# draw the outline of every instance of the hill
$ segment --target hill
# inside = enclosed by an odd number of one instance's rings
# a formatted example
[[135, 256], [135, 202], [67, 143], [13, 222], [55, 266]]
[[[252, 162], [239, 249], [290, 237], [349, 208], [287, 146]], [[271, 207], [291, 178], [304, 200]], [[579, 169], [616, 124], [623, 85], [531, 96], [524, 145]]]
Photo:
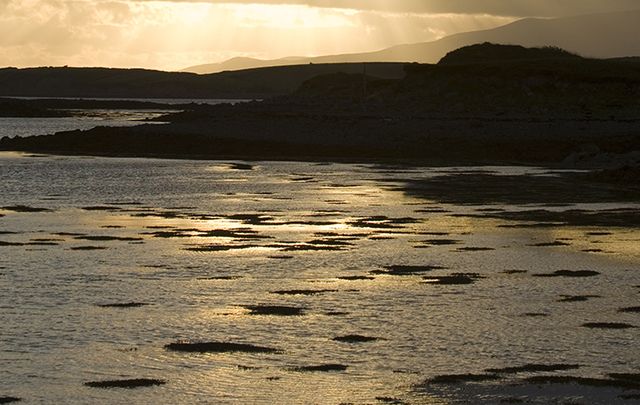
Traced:
[[529, 61], [556, 59], [556, 60], [577, 59], [582, 59], [577, 55], [556, 47], [528, 48], [517, 45], [502, 45], [485, 42], [486, 43], [466, 46], [450, 52], [445, 55], [438, 63], [440, 65], [456, 65], [504, 61]]
[[[527, 18], [493, 29], [456, 34], [431, 42], [400, 45], [375, 52], [324, 56], [307, 58], [295, 58], [296, 63], [340, 63], [382, 61], [391, 62], [404, 62], [435, 63], [450, 51], [472, 44], [488, 42], [519, 45], [527, 47], [539, 47], [550, 46], [563, 48], [570, 52], [596, 58], [610, 58], [634, 56], [640, 56], [640, 23], [640, 10], [624, 12], [607, 13], [549, 19]], [[220, 69], [230, 70], [236, 68], [234, 63], [202, 65], [185, 69], [185, 71], [204, 73], [216, 72]], [[258, 60], [259, 66], [291, 64], [285, 58], [270, 61]], [[244, 60], [243, 64], [237, 65], [244, 69], [251, 67], [252, 60]]]
[[[583, 156], [582, 150], [596, 151], [596, 162], [623, 162], [629, 152], [640, 150], [640, 135], [638, 131], [640, 104], [640, 64], [631, 60], [600, 60], [566, 56], [562, 50], [551, 50], [552, 55], [562, 57], [531, 59], [520, 56], [541, 54], [539, 49], [529, 51], [511, 47], [484, 44], [462, 49], [454, 54], [473, 63], [428, 65], [407, 64], [403, 79], [381, 79], [359, 73], [333, 73], [317, 76], [305, 82], [292, 94], [258, 102], [207, 106], [164, 117], [165, 125], [145, 125], [128, 128], [97, 128], [87, 131], [73, 131], [54, 135], [0, 140], [0, 150], [101, 155], [273, 159], [409, 159], [449, 165], [453, 162], [502, 164], [560, 162], [571, 156]], [[475, 58], [482, 47], [490, 50], [490, 57], [479, 63]]]
[[[205, 75], [137, 69], [81, 68], [34, 68], [22, 69], [10, 68], [0, 69], [0, 96], [47, 97], [149, 98], [262, 98], [291, 93], [304, 82], [314, 76], [333, 73], [355, 73], [363, 71], [363, 64], [310, 64], [303, 65], [262, 68]], [[404, 75], [403, 64], [395, 63], [373, 63], [366, 66], [368, 74], [382, 78], [400, 78]]]

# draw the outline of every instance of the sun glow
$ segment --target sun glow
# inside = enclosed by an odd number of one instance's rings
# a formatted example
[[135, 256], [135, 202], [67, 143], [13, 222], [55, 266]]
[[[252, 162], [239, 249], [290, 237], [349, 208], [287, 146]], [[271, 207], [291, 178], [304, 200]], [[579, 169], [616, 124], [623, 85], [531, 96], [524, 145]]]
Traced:
[[218, 62], [238, 56], [270, 59], [291, 56], [311, 56], [372, 51], [399, 44], [433, 40], [453, 32], [491, 27], [504, 23], [504, 18], [485, 15], [427, 14], [389, 12], [384, 10], [315, 7], [310, 5], [274, 4], [238, 2], [98, 0], [11, 0], [0, 2], [0, 54], [5, 65], [18, 67], [59, 65], [82, 66], [140, 67], [177, 70], [193, 65]]

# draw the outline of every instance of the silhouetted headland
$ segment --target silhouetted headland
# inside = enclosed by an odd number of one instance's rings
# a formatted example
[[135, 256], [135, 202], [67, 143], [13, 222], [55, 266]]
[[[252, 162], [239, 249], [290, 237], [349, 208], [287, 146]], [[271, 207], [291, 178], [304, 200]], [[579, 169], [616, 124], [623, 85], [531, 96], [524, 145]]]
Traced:
[[551, 164], [564, 162], [568, 166], [618, 167], [625, 164], [638, 165], [640, 144], [640, 64], [633, 60], [608, 60], [586, 59], [555, 48], [526, 48], [485, 43], [455, 50], [436, 65], [406, 64], [402, 79], [380, 78], [369, 73], [335, 73], [317, 76], [304, 82], [292, 93], [246, 104], [207, 106], [163, 117], [168, 125], [143, 125], [131, 128], [101, 128], [28, 138], [2, 139], [0, 149], [75, 154], [193, 158], [295, 159], [353, 160], [374, 159], [408, 160], [429, 164], [506, 163]]

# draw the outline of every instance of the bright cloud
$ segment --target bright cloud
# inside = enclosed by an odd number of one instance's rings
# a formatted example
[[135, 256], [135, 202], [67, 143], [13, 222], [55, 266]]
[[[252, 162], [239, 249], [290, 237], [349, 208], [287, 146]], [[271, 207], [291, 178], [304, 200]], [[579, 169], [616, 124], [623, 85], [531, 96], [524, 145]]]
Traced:
[[[399, 44], [434, 40], [453, 33], [494, 27], [515, 20], [513, 16], [540, 11], [540, 3], [558, 6], [576, 4], [576, 0], [472, 0], [315, 0], [229, 0], [225, 1], [203, 0], [0, 0], [0, 61], [3, 66], [35, 66], [52, 65], [141, 67], [174, 70], [201, 63], [210, 63], [236, 56], [275, 58], [287, 56], [306, 56], [371, 51]], [[594, 8], [605, 3], [597, 0], [580, 0], [581, 4]], [[625, 5], [625, 0], [609, 0], [609, 4]]]

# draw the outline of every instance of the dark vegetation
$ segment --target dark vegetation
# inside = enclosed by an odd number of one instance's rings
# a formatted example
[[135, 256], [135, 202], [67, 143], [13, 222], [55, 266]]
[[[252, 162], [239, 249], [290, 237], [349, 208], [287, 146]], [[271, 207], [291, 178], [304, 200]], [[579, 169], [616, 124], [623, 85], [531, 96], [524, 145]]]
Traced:
[[51, 110], [44, 108], [37, 107], [30, 102], [16, 99], [6, 99], [0, 98], [0, 117], [66, 117], [71, 115], [66, 112]]
[[580, 56], [566, 51], [560, 48], [554, 47], [528, 48], [518, 45], [499, 45], [486, 42], [482, 44], [478, 44], [462, 47], [448, 53], [440, 60], [439, 65], [463, 65], [477, 63], [482, 63], [500, 61], [534, 61], [539, 60], [580, 59]]
[[[129, 98], [261, 98], [290, 93], [306, 80], [319, 75], [337, 72], [355, 73], [364, 70], [361, 63], [344, 63], [342, 64], [316, 64], [262, 68], [203, 75], [180, 72], [168, 72], [139, 69], [48, 67], [21, 69], [11, 68], [0, 69], [0, 96]], [[397, 78], [402, 77], [402, 63], [369, 63], [366, 68], [372, 74], [382, 77]]]

